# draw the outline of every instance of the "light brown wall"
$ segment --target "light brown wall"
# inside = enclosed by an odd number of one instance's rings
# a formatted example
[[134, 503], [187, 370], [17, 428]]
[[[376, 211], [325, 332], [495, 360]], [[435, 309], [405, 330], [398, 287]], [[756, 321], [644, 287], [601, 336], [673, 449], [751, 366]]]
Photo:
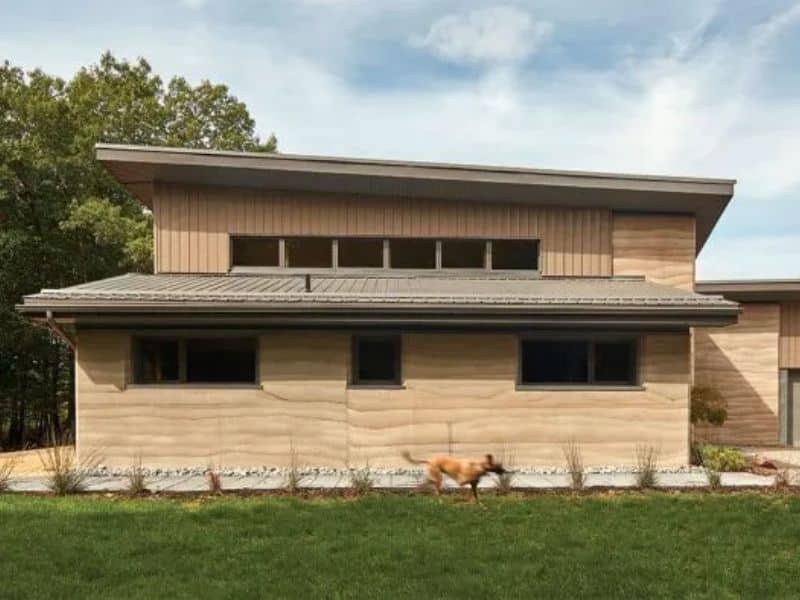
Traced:
[[785, 369], [800, 369], [800, 303], [783, 303], [781, 307], [780, 348], [779, 354], [780, 368]]
[[780, 317], [780, 308], [778, 304], [744, 303], [738, 324], [718, 329], [695, 329], [695, 384], [713, 386], [721, 392], [728, 402], [728, 419], [721, 428], [700, 428], [699, 433], [711, 441], [734, 444], [777, 444], [779, 434], [778, 411], [779, 378], [778, 373], [778, 356]]
[[587, 464], [632, 464], [637, 443], [660, 445], [663, 465], [682, 465], [687, 461], [689, 335], [650, 335], [644, 339], [642, 362], [644, 389], [631, 391], [516, 391], [517, 337], [510, 334], [410, 334], [403, 337], [404, 390], [347, 389], [350, 337], [347, 333], [277, 332], [261, 336], [261, 386], [247, 389], [119, 387], [121, 369], [129, 345], [126, 334], [111, 332], [82, 332], [79, 341], [79, 451], [98, 450], [107, 464], [125, 466], [140, 452], [146, 464], [155, 466], [204, 465], [210, 461], [227, 465], [286, 464], [292, 445], [303, 463], [341, 467], [369, 462], [372, 466], [401, 465], [400, 452], [406, 449], [421, 455], [450, 451], [465, 456], [492, 452], [512, 458], [517, 465], [562, 465], [561, 444], [571, 438], [581, 443]]
[[362, 236], [465, 237], [537, 238], [541, 240], [542, 272], [546, 275], [605, 276], [611, 275], [611, 212], [604, 209], [540, 208], [526, 205], [438, 201], [419, 199], [344, 196], [207, 187], [199, 188], [163, 184], [156, 187], [153, 204], [155, 227], [155, 272], [226, 272], [229, 267], [229, 234]]
[[613, 249], [613, 272], [614, 276], [625, 275], [634, 275], [643, 276], [657, 283], [689, 290], [694, 290], [695, 266], [695, 218], [691, 216], [615, 213], [613, 217], [612, 245]]

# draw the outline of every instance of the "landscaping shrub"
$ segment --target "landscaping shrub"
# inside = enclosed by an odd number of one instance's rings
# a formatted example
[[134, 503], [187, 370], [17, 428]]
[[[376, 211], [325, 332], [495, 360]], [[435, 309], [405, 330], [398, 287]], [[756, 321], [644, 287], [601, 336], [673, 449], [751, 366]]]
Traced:
[[722, 472], [742, 471], [746, 470], [749, 465], [749, 461], [740, 450], [731, 447], [707, 445], [702, 448], [701, 453], [704, 467], [715, 471]]
[[81, 492], [85, 490], [85, 484], [91, 469], [96, 468], [99, 463], [96, 454], [92, 453], [85, 457], [82, 466], [78, 460], [76, 451], [73, 445], [61, 445], [52, 438], [52, 446], [39, 451], [39, 458], [44, 469], [47, 474], [46, 485], [51, 491], [58, 495], [63, 495]]
[[658, 471], [658, 459], [659, 451], [655, 446], [643, 445], [637, 445], [636, 452], [637, 465], [636, 482], [638, 487], [644, 489], [655, 487], [658, 482], [657, 469]]
[[374, 480], [368, 463], [364, 468], [352, 470], [350, 475], [351, 487], [356, 495], [366, 495], [374, 486]]
[[0, 493], [8, 491], [10, 486], [10, 481], [16, 466], [16, 460], [12, 459], [5, 459], [0, 462]]
[[127, 474], [128, 484], [127, 490], [130, 495], [140, 495], [147, 492], [146, 481], [146, 475], [145, 470], [142, 465], [142, 459], [140, 454], [134, 460]]
[[562, 450], [570, 477], [570, 485], [572, 489], [579, 490], [584, 487], [586, 478], [582, 454], [579, 446], [576, 441], [570, 439], [562, 448]]
[[719, 489], [721, 485], [721, 475], [718, 471], [708, 468], [705, 469], [708, 480], [709, 487], [714, 490]]
[[727, 402], [720, 392], [715, 388], [708, 386], [695, 386], [691, 388], [690, 407], [690, 420], [692, 424], [705, 423], [716, 426], [721, 426], [727, 418]]
[[213, 466], [210, 465], [206, 473], [208, 484], [209, 493], [216, 495], [221, 495], [223, 490], [222, 481], [222, 477], [219, 471]]
[[302, 486], [303, 481], [305, 478], [301, 472], [299, 466], [299, 459], [297, 450], [295, 448], [293, 443], [290, 444], [290, 465], [283, 488], [288, 492], [292, 494], [298, 493]]

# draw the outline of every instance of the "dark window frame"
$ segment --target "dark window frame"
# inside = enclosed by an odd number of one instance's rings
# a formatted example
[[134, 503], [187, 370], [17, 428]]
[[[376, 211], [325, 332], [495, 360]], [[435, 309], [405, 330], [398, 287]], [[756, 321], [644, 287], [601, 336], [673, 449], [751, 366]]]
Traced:
[[[399, 334], [355, 334], [351, 338], [350, 372], [349, 387], [372, 388], [395, 388], [403, 386], [402, 361], [402, 336]], [[395, 373], [395, 378], [388, 380], [362, 380], [359, 376], [360, 367], [359, 362], [359, 344], [362, 340], [391, 342], [394, 347], [395, 353], [394, 367]]]
[[[186, 335], [136, 335], [132, 336], [131, 361], [132, 365], [131, 376], [132, 386], [152, 386], [163, 387], [178, 386], [201, 387], [223, 387], [254, 386], [260, 384], [259, 361], [260, 355], [260, 343], [258, 336], [248, 335], [219, 335], [219, 333], [209, 332]], [[193, 340], [217, 341], [222, 340], [242, 340], [252, 344], [253, 354], [253, 381], [246, 380], [224, 382], [218, 381], [189, 381], [187, 377], [187, 342]], [[143, 381], [142, 377], [140, 349], [142, 342], [175, 342], [178, 346], [178, 366], [179, 376], [177, 380], [170, 380], [158, 382]]]
[[[582, 335], [578, 334], [568, 334], [545, 333], [519, 336], [517, 347], [517, 363], [516, 386], [521, 389], [562, 388], [566, 389], [577, 388], [602, 389], [640, 389], [642, 385], [642, 346], [643, 336], [635, 334], [595, 333]], [[578, 341], [588, 343], [587, 378], [586, 382], [532, 382], [523, 380], [523, 344], [530, 341], [547, 342], [570, 341]], [[631, 343], [632, 350], [628, 367], [632, 376], [626, 381], [597, 381], [595, 375], [595, 359], [597, 343]]]

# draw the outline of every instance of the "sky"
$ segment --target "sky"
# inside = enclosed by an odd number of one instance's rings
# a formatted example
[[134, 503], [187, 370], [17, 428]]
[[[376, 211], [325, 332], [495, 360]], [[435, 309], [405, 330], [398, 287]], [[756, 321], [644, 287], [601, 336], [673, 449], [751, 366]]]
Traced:
[[145, 58], [164, 79], [179, 74], [196, 83], [204, 79], [227, 84], [234, 95], [246, 103], [263, 137], [275, 132], [282, 152], [292, 153], [731, 178], [738, 180], [735, 196], [698, 259], [698, 278], [800, 278], [800, 0], [671, 0], [667, 3], [626, 0], [547, 0], [494, 3], [490, 2], [415, 0], [304, 0], [286, 1], [142, 0], [130, 3], [0, 0], [0, 57], [28, 70], [37, 67], [66, 78], [110, 49], [119, 58]]

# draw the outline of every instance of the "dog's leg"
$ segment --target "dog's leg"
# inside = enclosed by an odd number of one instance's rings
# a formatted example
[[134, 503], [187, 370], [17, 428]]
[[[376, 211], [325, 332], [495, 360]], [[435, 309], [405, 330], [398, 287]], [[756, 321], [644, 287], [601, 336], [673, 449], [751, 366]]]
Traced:
[[428, 480], [433, 484], [434, 488], [434, 492], [437, 497], [441, 496], [442, 477], [441, 472], [430, 465], [428, 468]]
[[478, 482], [473, 480], [470, 484], [474, 501], [475, 503], [479, 503], [478, 494], [477, 490]]

